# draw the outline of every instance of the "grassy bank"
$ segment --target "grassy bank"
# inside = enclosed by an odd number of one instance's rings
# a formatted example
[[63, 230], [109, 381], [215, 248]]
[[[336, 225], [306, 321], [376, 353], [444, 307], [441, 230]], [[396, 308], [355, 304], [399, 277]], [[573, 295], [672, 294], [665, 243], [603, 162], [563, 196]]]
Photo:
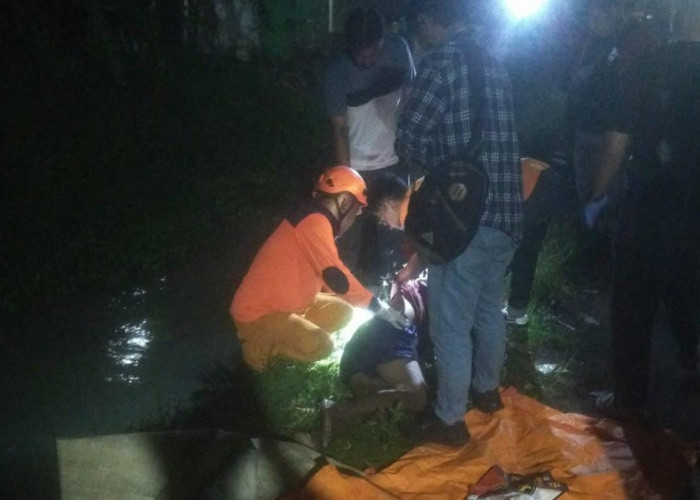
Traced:
[[[350, 396], [350, 390], [342, 384], [338, 375], [338, 355], [313, 364], [278, 361], [262, 374], [252, 374], [243, 367], [234, 370], [218, 367], [203, 376], [203, 388], [192, 400], [180, 408], [172, 409], [166, 417], [158, 416], [139, 427], [148, 429], [211, 427], [289, 437], [296, 432], [308, 432], [319, 428], [321, 421], [320, 403], [325, 397], [339, 401]], [[591, 337], [573, 336], [558, 323], [550, 301], [560, 291], [565, 270], [573, 256], [573, 230], [567, 221], [560, 221], [551, 228], [540, 257], [530, 315], [532, 319], [528, 327], [509, 330], [507, 356], [502, 378], [503, 386], [514, 386], [524, 393], [553, 405], [571, 395], [571, 384], [577, 382], [579, 374], [574, 368], [573, 354], [583, 344], [599, 341]], [[334, 437], [325, 453], [359, 469], [371, 468], [378, 469], [390, 463], [415, 445], [399, 433], [400, 423], [409, 417], [399, 406], [390, 410], [371, 415], [348, 434]], [[426, 373], [427, 380], [434, 380], [434, 373]]]

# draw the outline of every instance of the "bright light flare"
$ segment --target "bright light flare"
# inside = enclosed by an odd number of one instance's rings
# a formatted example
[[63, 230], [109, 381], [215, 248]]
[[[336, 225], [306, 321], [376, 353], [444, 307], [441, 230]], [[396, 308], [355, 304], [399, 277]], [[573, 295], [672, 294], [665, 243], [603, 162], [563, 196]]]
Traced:
[[330, 362], [339, 363], [343, 353], [346, 344], [352, 337], [359, 327], [371, 319], [375, 315], [367, 309], [359, 308], [353, 308], [353, 315], [351, 320], [346, 327], [339, 331], [334, 337], [334, 349], [331, 355], [328, 359]]
[[504, 0], [507, 9], [512, 18], [519, 20], [529, 17], [539, 12], [547, 1], [548, 0]]

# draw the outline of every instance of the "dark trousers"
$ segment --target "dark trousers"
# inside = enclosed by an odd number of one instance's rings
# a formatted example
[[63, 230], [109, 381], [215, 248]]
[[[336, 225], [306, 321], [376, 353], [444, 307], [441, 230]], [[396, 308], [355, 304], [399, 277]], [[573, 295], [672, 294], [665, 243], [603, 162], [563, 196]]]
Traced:
[[665, 308], [672, 332], [679, 345], [681, 367], [693, 369], [698, 363], [698, 343], [700, 328], [700, 297], [699, 288], [700, 260], [700, 221], [698, 215], [679, 210], [667, 210], [660, 208], [663, 202], [647, 199], [623, 204], [614, 242], [613, 283], [611, 318], [614, 381], [616, 399], [621, 405], [640, 408], [646, 403], [649, 381], [651, 347], [654, 319], [661, 303]]
[[523, 238], [521, 244], [516, 251], [510, 266], [511, 278], [510, 284], [511, 288], [508, 302], [511, 307], [515, 309], [523, 309], [527, 307], [533, 286], [538, 256], [548, 229], [549, 221], [545, 221], [529, 222], [526, 217], [523, 232]]
[[510, 265], [511, 280], [510, 284], [511, 288], [508, 301], [509, 306], [515, 309], [524, 309], [528, 305], [534, 281], [538, 257], [549, 226], [550, 221], [553, 216], [557, 183], [555, 175], [550, 169], [542, 173], [536, 187], [531, 196], [524, 204], [524, 220], [522, 240], [514, 255]]

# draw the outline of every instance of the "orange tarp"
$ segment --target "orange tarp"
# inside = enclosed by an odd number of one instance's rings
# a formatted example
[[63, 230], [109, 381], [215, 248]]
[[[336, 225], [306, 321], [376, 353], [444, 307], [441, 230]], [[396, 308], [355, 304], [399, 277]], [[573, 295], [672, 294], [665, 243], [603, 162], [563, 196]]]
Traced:
[[555, 479], [566, 484], [570, 490], [559, 499], [671, 499], [688, 477], [697, 454], [668, 433], [632, 426], [623, 426], [611, 420], [593, 418], [577, 414], [566, 414], [545, 406], [511, 388], [501, 392], [505, 408], [490, 417], [474, 409], [464, 416], [472, 438], [465, 447], [453, 448], [436, 445], [425, 445], [415, 448], [380, 472], [369, 472], [363, 477], [348, 475], [331, 465], [324, 465], [306, 484], [298, 498], [332, 500], [410, 499], [433, 500], [464, 499], [469, 489], [491, 466], [498, 465], [508, 473], [523, 474], [550, 471]]
[[544, 162], [531, 158], [527, 157], [521, 159], [522, 178], [523, 190], [523, 199], [528, 200], [535, 188], [542, 170], [543, 171], [550, 167], [550, 165]]

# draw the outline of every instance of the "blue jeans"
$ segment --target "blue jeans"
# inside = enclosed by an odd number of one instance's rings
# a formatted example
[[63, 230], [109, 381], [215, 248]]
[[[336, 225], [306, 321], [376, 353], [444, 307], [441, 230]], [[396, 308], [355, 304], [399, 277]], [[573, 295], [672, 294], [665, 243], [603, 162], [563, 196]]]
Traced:
[[470, 387], [479, 392], [489, 391], [497, 388], [504, 359], [505, 347], [505, 322], [501, 311], [504, 277], [514, 252], [514, 243], [511, 237], [502, 231], [481, 225], [465, 253], [445, 265], [430, 265], [428, 275], [428, 306], [430, 326], [430, 335], [435, 349], [437, 372], [437, 399], [435, 407], [435, 414], [449, 425], [462, 420], [466, 409]]

